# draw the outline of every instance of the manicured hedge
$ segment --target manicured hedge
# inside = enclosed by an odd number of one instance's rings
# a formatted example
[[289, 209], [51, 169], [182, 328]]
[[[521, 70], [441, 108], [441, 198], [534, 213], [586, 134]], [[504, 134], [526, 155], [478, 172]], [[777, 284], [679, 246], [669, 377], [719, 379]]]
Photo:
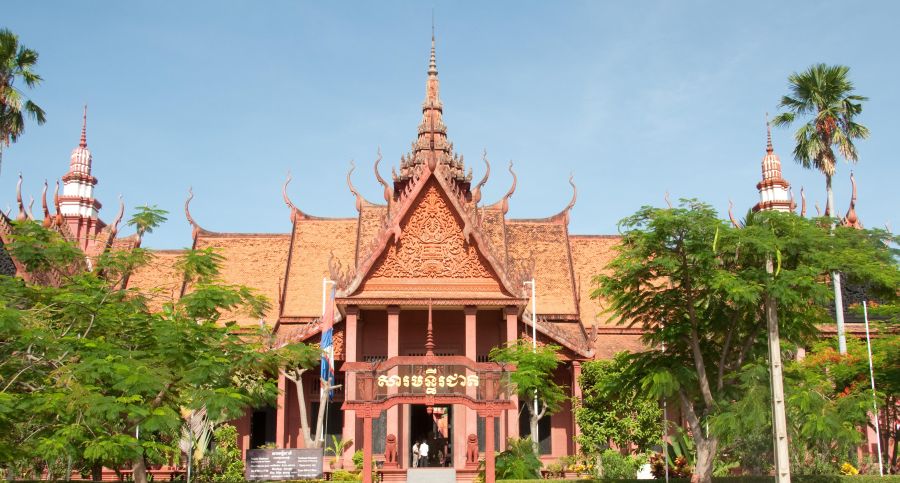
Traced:
[[[797, 483], [900, 483], [900, 475], [886, 475], [882, 477], [875, 475], [840, 476], [830, 475], [791, 475], [791, 481]], [[663, 480], [613, 479], [596, 480], [588, 479], [572, 480], [549, 479], [545, 480], [497, 480], [506, 483], [535, 483], [540, 482], [555, 483], [644, 483]], [[733, 477], [713, 477], [712, 482], [717, 483], [775, 483], [775, 478], [771, 476], [735, 476]], [[689, 479], [670, 478], [669, 483], [689, 483]]]

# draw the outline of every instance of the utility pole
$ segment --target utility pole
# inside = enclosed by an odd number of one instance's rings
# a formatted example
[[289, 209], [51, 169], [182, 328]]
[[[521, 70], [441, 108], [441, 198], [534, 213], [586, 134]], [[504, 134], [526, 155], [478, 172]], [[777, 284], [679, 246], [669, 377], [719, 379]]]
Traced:
[[877, 399], [875, 387], [873, 365], [872, 354], [867, 311], [867, 301], [864, 299], [863, 304], [867, 346], [869, 367], [870, 371], [870, 378], [873, 400], [873, 412], [877, 446], [879, 467], [880, 476], [884, 477], [884, 467], [882, 459], [882, 452], [878, 414]]
[[[785, 400], [783, 384], [783, 369], [781, 357], [780, 340], [776, 302], [771, 293], [766, 292], [764, 301], [767, 324], [769, 362], [773, 418], [773, 430], [776, 479], [776, 483], [790, 483], [790, 466], [786, 420]], [[770, 276], [774, 276], [773, 262], [770, 255], [766, 260], [766, 271]]]

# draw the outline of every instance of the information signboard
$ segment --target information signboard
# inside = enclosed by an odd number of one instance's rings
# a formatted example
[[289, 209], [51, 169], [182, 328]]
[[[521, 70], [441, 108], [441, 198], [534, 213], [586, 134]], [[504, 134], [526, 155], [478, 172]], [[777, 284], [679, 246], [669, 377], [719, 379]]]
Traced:
[[321, 479], [323, 475], [323, 464], [324, 452], [323, 448], [312, 448], [310, 449], [253, 449], [247, 451], [246, 479], [252, 481], [271, 480]]

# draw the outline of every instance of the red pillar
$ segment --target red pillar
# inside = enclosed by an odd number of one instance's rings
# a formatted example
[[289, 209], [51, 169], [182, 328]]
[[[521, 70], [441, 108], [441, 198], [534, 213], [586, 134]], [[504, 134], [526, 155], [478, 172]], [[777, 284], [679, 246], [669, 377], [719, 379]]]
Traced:
[[[345, 311], [346, 315], [344, 339], [344, 360], [348, 362], [357, 362], [357, 333], [358, 307], [354, 306], [348, 306]], [[346, 452], [344, 458], [344, 464], [348, 466], [352, 463], [352, 455], [354, 451], [358, 446], [358, 442], [356, 438], [356, 411], [352, 410], [343, 411], [344, 421], [342, 440], [347, 441], [353, 441], [353, 447]], [[345, 400], [356, 400], [356, 386], [355, 373], [345, 373], [344, 390]]]
[[485, 483], [495, 483], [495, 471], [494, 424], [494, 416], [485, 416]]
[[[580, 386], [581, 364], [579, 361], [572, 361], [572, 383], [573, 397], [576, 401], [580, 402], [582, 398], [582, 391]], [[575, 405], [574, 403], [572, 409], [573, 437], [574, 455], [579, 451], [578, 438], [581, 433], [580, 428], [575, 417]]]
[[[390, 359], [399, 355], [399, 319], [400, 307], [392, 305], [387, 307], [387, 358]], [[387, 409], [386, 420], [386, 434], [394, 434], [397, 438], [398, 448], [403, 448], [406, 444], [405, 438], [402, 437], [399, 424], [399, 406], [394, 406]], [[390, 388], [392, 393], [396, 392], [396, 388]], [[396, 374], [396, 369], [391, 371], [391, 374]]]
[[276, 439], [275, 443], [277, 448], [285, 448], [287, 440], [286, 437], [286, 413], [287, 409], [286, 400], [286, 387], [287, 383], [286, 378], [282, 373], [279, 373], [278, 380], [278, 392], [276, 412]]
[[363, 460], [362, 479], [362, 483], [372, 483], [372, 445], [371, 441], [372, 433], [372, 414], [365, 414], [363, 418], [363, 433], [364, 438], [363, 447], [364, 456]]
[[[519, 401], [517, 395], [513, 394], [509, 398], [518, 410], [507, 411], [505, 420], [506, 426], [506, 438], [502, 438], [503, 442], [500, 444], [505, 446], [505, 440], [509, 438], [519, 438], [519, 426], [518, 413]], [[506, 339], [507, 343], [512, 343], [518, 339], [518, 308], [515, 306], [507, 306], [504, 311], [506, 322]]]
[[[463, 433], [457, 435], [453, 450], [456, 467], [464, 467], [466, 460], [465, 450], [467, 445], [466, 441], [469, 434], [477, 434], [477, 414], [475, 410], [459, 405], [465, 415], [465, 422], [461, 426], [462, 431], [457, 431], [457, 433]], [[477, 307], [473, 306], [467, 306], [464, 308], [465, 320], [465, 357], [475, 362], [477, 358], [476, 331], [476, 323]], [[474, 398], [476, 397], [476, 392], [474, 387], [467, 387], [467, 395]]]

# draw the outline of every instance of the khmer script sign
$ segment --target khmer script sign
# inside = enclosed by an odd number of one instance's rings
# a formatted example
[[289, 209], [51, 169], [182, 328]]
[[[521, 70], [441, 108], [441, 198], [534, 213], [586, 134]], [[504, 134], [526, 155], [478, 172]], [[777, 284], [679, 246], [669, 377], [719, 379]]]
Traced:
[[252, 449], [247, 451], [246, 479], [252, 481], [259, 481], [311, 479], [321, 479], [323, 475], [323, 461], [324, 453], [322, 448], [314, 448], [310, 449]]
[[449, 366], [400, 365], [376, 375], [376, 394], [381, 395], [393, 392], [411, 394], [424, 394], [428, 395], [449, 394], [465, 394], [470, 386], [476, 388], [480, 385], [479, 375], [463, 366]]

